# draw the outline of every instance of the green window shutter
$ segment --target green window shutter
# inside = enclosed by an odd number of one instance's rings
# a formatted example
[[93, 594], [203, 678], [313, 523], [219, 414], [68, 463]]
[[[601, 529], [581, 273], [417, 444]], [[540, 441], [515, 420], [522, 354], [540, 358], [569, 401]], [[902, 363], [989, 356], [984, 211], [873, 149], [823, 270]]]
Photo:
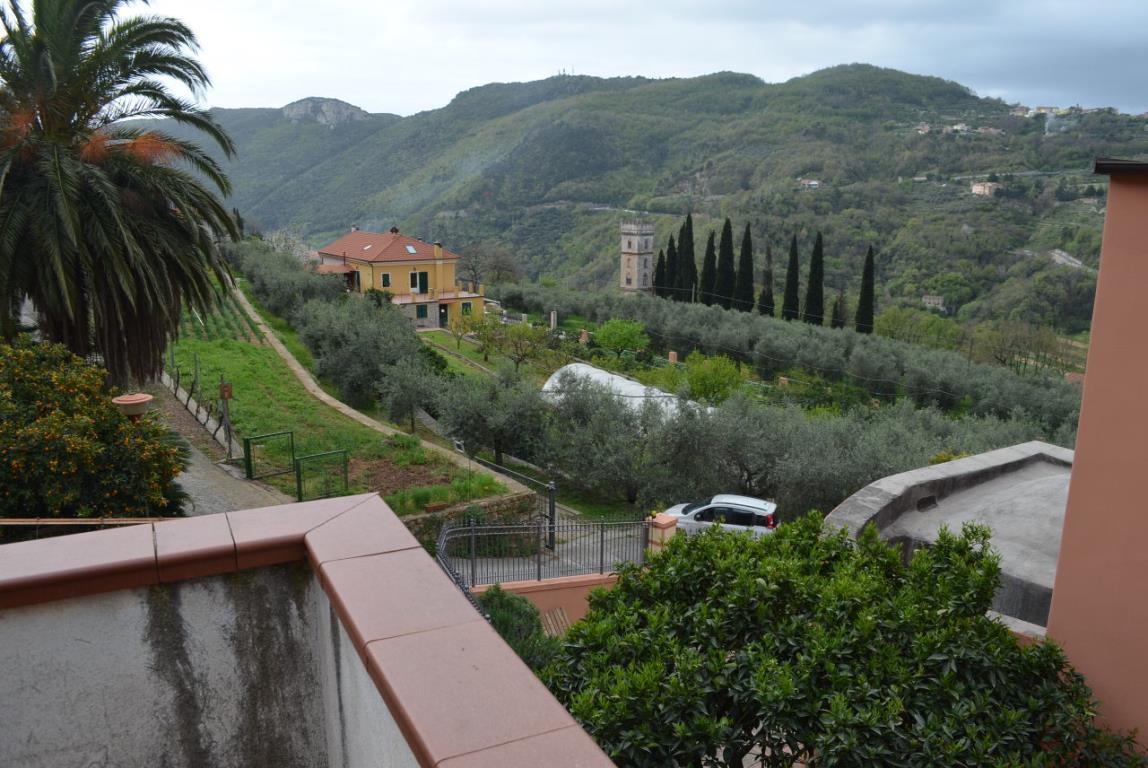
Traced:
[[472, 315], [472, 302], [463, 302], [461, 306], [461, 310], [463, 315]]
[[386, 288], [390, 287], [391, 283], [390, 278], [390, 273], [382, 273], [382, 287]]
[[420, 305], [416, 305], [416, 315], [417, 319], [427, 319], [427, 305], [423, 304], [418, 304]]

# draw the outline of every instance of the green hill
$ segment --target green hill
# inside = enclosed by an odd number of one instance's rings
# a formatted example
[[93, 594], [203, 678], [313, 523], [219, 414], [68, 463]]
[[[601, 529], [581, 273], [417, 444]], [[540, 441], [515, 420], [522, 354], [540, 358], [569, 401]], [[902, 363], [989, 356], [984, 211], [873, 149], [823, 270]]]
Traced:
[[[1148, 154], [1147, 121], [1109, 111], [1018, 118], [999, 100], [980, 98], [958, 83], [864, 65], [846, 65], [774, 85], [737, 72], [668, 80], [560, 76], [529, 83], [487, 85], [465, 91], [444, 107], [406, 117], [362, 114], [328, 123], [288, 118], [281, 109], [216, 110], [216, 117], [234, 136], [241, 154], [227, 166], [235, 185], [234, 205], [263, 229], [290, 229], [317, 245], [355, 225], [379, 229], [394, 225], [461, 250], [479, 243], [510, 248], [530, 277], [551, 276], [581, 288], [617, 283], [617, 223], [637, 211], [656, 220], [663, 243], [687, 210], [695, 212], [698, 243], [727, 216], [752, 223], [760, 261], [767, 241], [777, 253], [796, 231], [805, 260], [816, 230], [825, 234], [827, 287], [855, 290], [865, 246], [874, 244], [885, 299], [919, 304], [921, 293], [940, 293], [966, 317], [1018, 316], [1075, 330], [1088, 320], [1092, 273], [1055, 264], [1043, 254], [1060, 247], [1094, 267], [1098, 254], [1103, 198], [1072, 199], [1086, 191], [1094, 156]], [[973, 197], [968, 184], [993, 172], [1004, 178], [1003, 198]], [[1012, 297], [1040, 287], [1048, 294], [1020, 309]], [[816, 191], [801, 187], [800, 177], [822, 182]]]

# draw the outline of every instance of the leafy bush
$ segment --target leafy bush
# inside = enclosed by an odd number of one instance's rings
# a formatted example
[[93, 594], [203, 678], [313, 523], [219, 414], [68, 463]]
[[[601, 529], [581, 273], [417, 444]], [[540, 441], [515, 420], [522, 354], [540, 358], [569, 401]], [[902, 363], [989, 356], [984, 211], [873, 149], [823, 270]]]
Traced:
[[534, 670], [541, 669], [555, 657], [560, 648], [560, 640], [548, 637], [543, 632], [539, 611], [525, 598], [502, 590], [500, 585], [496, 584], [476, 598], [480, 606], [487, 614], [494, 628], [513, 650]]
[[103, 387], [107, 372], [72, 355], [63, 346], [37, 343], [25, 337], [0, 349], [0, 516], [60, 518], [128, 517], [180, 515], [183, 493], [173, 480], [184, 469], [186, 453], [170, 432], [149, 413], [137, 422], [128, 421], [111, 402], [112, 394]]
[[250, 283], [254, 292], [269, 311], [290, 321], [302, 306], [310, 300], [334, 301], [345, 295], [344, 282], [336, 275], [320, 275], [304, 268], [303, 264], [293, 255], [281, 252], [261, 241], [249, 240], [229, 247], [226, 252], [229, 259]]
[[819, 515], [810, 515], [759, 540], [714, 529], [698, 537], [677, 537], [643, 569], [626, 565], [614, 590], [592, 594], [590, 613], [570, 629], [555, 660], [541, 672], [542, 679], [619, 766], [711, 765], [741, 768], [747, 757], [764, 766], [816, 765], [821, 766], [1145, 766], [1129, 736], [1103, 731], [1094, 720], [1096, 705], [1086, 684], [1052, 641], [1022, 648], [1003, 625], [985, 616], [1000, 575], [987, 528], [967, 525], [959, 536], [944, 531], [933, 548], [918, 551], [909, 565], [869, 527], [855, 543], [842, 532], [825, 537]]

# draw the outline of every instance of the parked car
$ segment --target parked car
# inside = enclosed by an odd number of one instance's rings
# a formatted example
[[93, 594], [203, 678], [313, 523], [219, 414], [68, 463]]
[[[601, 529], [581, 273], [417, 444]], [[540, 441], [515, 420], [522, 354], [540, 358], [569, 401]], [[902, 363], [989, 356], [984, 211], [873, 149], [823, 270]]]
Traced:
[[677, 518], [677, 527], [687, 534], [694, 534], [714, 525], [720, 525], [723, 529], [738, 532], [750, 531], [755, 538], [774, 532], [778, 524], [777, 505], [773, 502], [746, 496], [731, 494], [718, 494], [707, 500], [675, 505], [664, 512]]

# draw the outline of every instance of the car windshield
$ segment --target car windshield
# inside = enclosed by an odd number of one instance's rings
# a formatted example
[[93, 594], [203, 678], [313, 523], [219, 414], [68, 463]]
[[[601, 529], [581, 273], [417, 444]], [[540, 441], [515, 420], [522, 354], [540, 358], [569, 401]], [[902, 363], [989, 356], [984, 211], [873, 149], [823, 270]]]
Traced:
[[708, 502], [704, 501], [699, 501], [697, 502], [688, 503], [683, 509], [681, 513], [682, 515], [686, 515], [691, 513], [697, 509], [703, 506]]

